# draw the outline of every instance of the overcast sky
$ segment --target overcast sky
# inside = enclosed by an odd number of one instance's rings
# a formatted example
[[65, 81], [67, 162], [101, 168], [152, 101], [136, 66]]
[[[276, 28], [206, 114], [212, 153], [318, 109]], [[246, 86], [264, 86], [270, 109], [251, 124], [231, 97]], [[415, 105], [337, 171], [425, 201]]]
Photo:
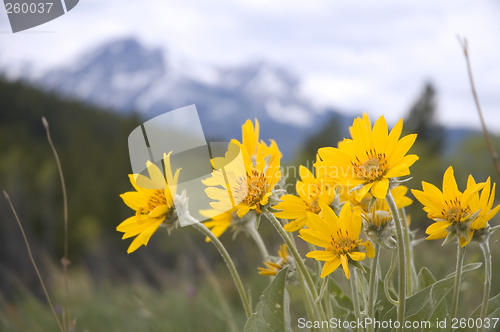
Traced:
[[348, 112], [368, 111], [373, 117], [385, 114], [389, 121], [394, 122], [404, 114], [420, 92], [425, 81], [432, 81], [438, 90], [439, 104], [439, 121], [445, 125], [479, 127], [479, 122], [471, 95], [464, 59], [457, 41], [457, 35], [468, 37], [473, 68], [477, 87], [487, 121], [492, 130], [500, 132], [500, 7], [499, 1], [466, 1], [458, 0], [438, 1], [416, 0], [341, 1], [329, 0], [186, 0], [182, 1], [166, 0], [82, 0], [71, 12], [51, 22], [24, 32], [11, 34], [4, 6], [0, 10], [0, 64], [4, 66], [23, 61], [33, 62], [40, 69], [69, 63], [79, 54], [109, 39], [126, 36], [136, 36], [148, 46], [159, 46], [203, 63], [217, 65], [237, 65], [256, 59], [265, 59], [287, 67], [302, 79], [302, 93], [320, 105], [330, 105]]

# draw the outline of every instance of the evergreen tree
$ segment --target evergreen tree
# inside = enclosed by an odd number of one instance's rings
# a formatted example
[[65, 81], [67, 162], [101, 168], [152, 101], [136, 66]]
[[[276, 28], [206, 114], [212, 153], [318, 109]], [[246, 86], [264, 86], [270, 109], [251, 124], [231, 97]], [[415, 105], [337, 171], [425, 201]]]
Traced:
[[421, 142], [426, 144], [430, 152], [435, 153], [440, 153], [443, 146], [444, 131], [442, 126], [436, 123], [437, 106], [436, 95], [436, 91], [434, 87], [431, 83], [427, 83], [424, 88], [421, 94], [411, 108], [405, 121], [405, 129], [409, 132], [418, 134], [418, 140]]

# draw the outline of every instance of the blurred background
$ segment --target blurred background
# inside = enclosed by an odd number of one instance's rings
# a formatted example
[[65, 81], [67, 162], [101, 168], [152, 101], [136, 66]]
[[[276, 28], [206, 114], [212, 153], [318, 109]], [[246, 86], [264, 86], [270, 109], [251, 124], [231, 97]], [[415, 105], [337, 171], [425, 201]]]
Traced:
[[[226, 331], [229, 327], [214, 288], [229, 298], [237, 327], [242, 328], [245, 319], [236, 290], [223, 262], [213, 246], [188, 227], [153, 235], [150, 244], [127, 256], [128, 240], [122, 240], [115, 227], [132, 213], [118, 195], [132, 189], [127, 176], [131, 171], [127, 142], [129, 133], [143, 122], [165, 112], [196, 103], [207, 141], [241, 140], [241, 125], [248, 119], [259, 118], [262, 139], [275, 139], [283, 153], [284, 166], [311, 165], [318, 147], [333, 146], [349, 134], [347, 129], [353, 118], [367, 111], [373, 120], [384, 114], [391, 127], [399, 118], [405, 119], [405, 131], [419, 135], [412, 152], [421, 157], [413, 167], [409, 187], [420, 189], [422, 180], [439, 185], [446, 167], [453, 165], [459, 186], [463, 190], [469, 173], [481, 182], [491, 175], [493, 182], [499, 182], [481, 132], [457, 35], [469, 39], [471, 62], [484, 115], [496, 149], [500, 149], [500, 65], [500, 4], [492, 1], [379, 1], [375, 4], [358, 1], [182, 1], [106, 1], [88, 0], [80, 2], [71, 12], [51, 22], [21, 33], [11, 34], [4, 6], [0, 10], [0, 190], [7, 190], [20, 217], [43, 276], [59, 311], [64, 300], [60, 262], [63, 252], [63, 209], [59, 175], [40, 117], [47, 117], [53, 140], [60, 156], [68, 190], [69, 214], [70, 287], [73, 318], [77, 318], [77, 331]], [[3, 196], [0, 200], [0, 331], [52, 331], [56, 328], [13, 215]], [[262, 260], [253, 242], [242, 234], [233, 242], [229, 232], [222, 237], [256, 303], [269, 279], [256, 274]], [[439, 279], [455, 270], [455, 246], [426, 241], [416, 248], [417, 268], [427, 266]], [[477, 270], [465, 279], [460, 317], [467, 317], [480, 303], [483, 271]], [[430, 222], [417, 201], [409, 209], [413, 229], [419, 229], [419, 238]], [[265, 220], [260, 229], [271, 251], [275, 252], [282, 242]], [[292, 294], [292, 320], [305, 315], [298, 296]], [[500, 277], [500, 246], [493, 244], [494, 279]], [[472, 243], [466, 255], [466, 262], [481, 261], [480, 248]], [[493, 284], [492, 296], [500, 292], [500, 285]], [[293, 172], [288, 181], [295, 181]]]

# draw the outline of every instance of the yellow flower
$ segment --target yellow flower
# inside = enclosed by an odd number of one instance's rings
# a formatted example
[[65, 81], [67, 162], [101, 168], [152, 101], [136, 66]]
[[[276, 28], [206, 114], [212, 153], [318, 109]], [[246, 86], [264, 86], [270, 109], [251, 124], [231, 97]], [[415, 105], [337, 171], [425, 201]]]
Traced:
[[[257, 119], [255, 119], [255, 128], [251, 120], [247, 120], [243, 126], [242, 124], [242, 143], [235, 139], [230, 142], [239, 145], [243, 145], [249, 154], [250, 158], [255, 158], [257, 154], [258, 150], [259, 136], [260, 128], [259, 123]], [[276, 143], [274, 140], [270, 140], [270, 145], [268, 146], [265, 142], [261, 140], [260, 142], [265, 157], [269, 156], [272, 161], [276, 156], [281, 156], [281, 152], [280, 152]]]
[[470, 176], [466, 189], [463, 193], [459, 191], [454, 175], [453, 168], [450, 166], [446, 171], [443, 178], [443, 189], [442, 193], [436, 186], [426, 182], [422, 182], [423, 191], [415, 190], [411, 190], [414, 195], [424, 206], [424, 211], [427, 212], [429, 218], [437, 221], [426, 229], [427, 240], [439, 239], [447, 237], [450, 232], [455, 232], [460, 237], [460, 244], [462, 247], [468, 244], [472, 238], [473, 230], [471, 230], [467, 219], [477, 212], [481, 209], [487, 207], [484, 202], [489, 194], [489, 188], [482, 201], [478, 202], [474, 201], [474, 204], [470, 204], [473, 199], [483, 187], [485, 183], [476, 184]]
[[[231, 156], [241, 155], [241, 163], [238, 158], [233, 158], [233, 162], [227, 163], [223, 169], [214, 171], [210, 177], [202, 181], [206, 186], [210, 186], [204, 190], [210, 198], [217, 201], [210, 203], [211, 207], [220, 213], [236, 208], [238, 217], [242, 217], [252, 209], [261, 214], [261, 207], [267, 204], [274, 188], [281, 176], [280, 165], [280, 156], [276, 156], [267, 163], [264, 154], [262, 144], [257, 143], [257, 151], [255, 157], [255, 162], [252, 161], [246, 149], [243, 145], [230, 144], [225, 160], [231, 159]], [[236, 147], [239, 151], [233, 151]], [[217, 188], [218, 185], [223, 188]]]
[[294, 232], [304, 227], [307, 222], [307, 213], [310, 212], [317, 214], [321, 212], [320, 201], [326, 205], [330, 205], [334, 198], [334, 193], [332, 189], [322, 183], [312, 174], [310, 170], [303, 166], [299, 166], [299, 171], [302, 181], [297, 181], [296, 186], [298, 197], [294, 195], [285, 195], [281, 197], [282, 201], [273, 208], [282, 211], [274, 213], [275, 217], [293, 220], [293, 221], [285, 225], [284, 229], [289, 232]]
[[[221, 213], [215, 210], [200, 210], [200, 214], [212, 220], [205, 222], [204, 221], [204, 225], [211, 230], [213, 234], [217, 237], [219, 237], [226, 231], [228, 227], [232, 225], [235, 215], [236, 209], [232, 209]], [[210, 238], [206, 237], [205, 241], [210, 243]]]
[[349, 203], [345, 203], [338, 218], [331, 208], [327, 206], [323, 206], [321, 216], [312, 213], [308, 213], [308, 229], [300, 229], [300, 237], [307, 242], [326, 249], [309, 252], [306, 256], [321, 261], [325, 261], [321, 275], [321, 279], [334, 271], [342, 264], [346, 278], [350, 279], [350, 272], [348, 264], [351, 261], [361, 261], [367, 256], [372, 259], [376, 254], [370, 241], [363, 242], [359, 237], [362, 225], [361, 216], [361, 210], [358, 206], [353, 209]]
[[259, 274], [263, 275], [274, 276], [282, 269], [290, 264], [291, 256], [289, 256], [286, 244], [284, 244], [280, 246], [278, 253], [280, 258], [277, 262], [265, 261], [263, 262], [266, 267], [267, 268], [258, 267], [259, 273]]
[[[149, 178], [141, 174], [132, 174], [128, 176], [136, 191], [124, 193], [120, 196], [129, 207], [136, 211], [135, 215], [125, 220], [117, 227], [117, 231], [125, 233], [121, 239], [124, 239], [136, 236], [127, 250], [129, 254], [143, 245], [147, 245], [150, 238], [156, 231], [160, 225], [164, 224], [169, 231], [177, 226], [178, 219], [173, 200], [180, 170], [178, 169], [173, 176], [170, 164], [170, 153], [164, 156], [164, 164], [166, 168], [167, 179], [173, 179], [168, 186], [164, 175], [160, 169], [148, 160], [147, 167], [149, 174]], [[175, 189], [172, 193], [170, 188]]]
[[370, 191], [377, 198], [385, 198], [389, 187], [389, 179], [411, 174], [409, 168], [419, 157], [415, 155], [406, 155], [416, 139], [416, 134], [408, 135], [400, 139], [403, 125], [403, 120], [399, 121], [389, 134], [386, 119], [382, 116], [377, 120], [372, 129], [368, 116], [364, 114], [362, 119], [357, 117], [350, 128], [352, 139], [345, 139], [338, 144], [338, 148], [328, 147], [317, 150], [322, 161], [315, 163], [317, 168], [323, 168], [322, 172], [333, 182], [351, 188], [363, 186], [363, 188], [356, 191], [358, 201]]

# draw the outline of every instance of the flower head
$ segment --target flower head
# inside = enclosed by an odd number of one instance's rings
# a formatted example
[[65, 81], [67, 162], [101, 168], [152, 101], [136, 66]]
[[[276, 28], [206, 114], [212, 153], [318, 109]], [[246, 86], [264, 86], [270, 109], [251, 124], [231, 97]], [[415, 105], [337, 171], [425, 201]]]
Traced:
[[307, 222], [307, 213], [309, 212], [317, 214], [321, 211], [320, 203], [326, 205], [330, 205], [334, 198], [334, 193], [331, 187], [325, 185], [312, 174], [310, 170], [303, 166], [299, 166], [299, 172], [302, 181], [297, 181], [296, 185], [296, 189], [298, 196], [292, 195], [285, 195], [281, 197], [282, 202], [279, 203], [273, 208], [282, 211], [274, 213], [275, 217], [293, 220], [293, 221], [285, 225], [284, 229], [289, 232], [294, 232], [304, 227]]
[[132, 174], [128, 176], [136, 191], [124, 193], [120, 196], [129, 207], [136, 211], [135, 215], [125, 220], [117, 227], [117, 231], [125, 233], [121, 239], [124, 239], [136, 236], [126, 252], [131, 253], [137, 249], [142, 245], [147, 245], [150, 238], [162, 224], [167, 227], [168, 232], [177, 227], [178, 223], [178, 219], [174, 204], [175, 192], [171, 192], [171, 187], [175, 190], [178, 179], [180, 169], [179, 168], [173, 176], [171, 171], [170, 154], [164, 156], [164, 162], [167, 178], [172, 179], [168, 185], [164, 174], [157, 166], [149, 161], [147, 163], [147, 167], [149, 174], [149, 178], [141, 174]]
[[[486, 218], [494, 215], [488, 215], [489, 211], [485, 213], [481, 210], [487, 208], [490, 200], [489, 193], [489, 183], [488, 189], [481, 198], [477, 197], [478, 193], [485, 185], [485, 183], [476, 184], [472, 177], [469, 177], [466, 190], [463, 193], [459, 191], [454, 175], [453, 168], [450, 166], [446, 171], [443, 178], [443, 192], [432, 184], [422, 181], [423, 191], [417, 190], [411, 190], [414, 195], [424, 206], [424, 210], [427, 214], [429, 218], [437, 221], [426, 229], [427, 240], [439, 239], [447, 237], [450, 233], [457, 234], [460, 239], [460, 244], [462, 247], [468, 244], [472, 238], [474, 230], [471, 226], [480, 214], [484, 216], [483, 220], [475, 223], [475, 227], [479, 226]], [[491, 198], [491, 205], [494, 203]]]
[[419, 157], [415, 155], [406, 155], [416, 139], [416, 134], [408, 135], [400, 138], [404, 121], [399, 121], [389, 134], [386, 119], [382, 116], [377, 120], [372, 128], [368, 115], [364, 113], [363, 118], [356, 118], [350, 130], [352, 139], [345, 139], [338, 144], [338, 148], [329, 147], [319, 149], [318, 153], [321, 159], [315, 166], [324, 168], [323, 174], [327, 174], [327, 178], [334, 182], [350, 188], [361, 188], [356, 193], [358, 201], [369, 192], [377, 198], [384, 198], [389, 188], [389, 179], [411, 174], [409, 168]]
[[373, 258], [375, 254], [373, 247], [370, 241], [363, 242], [359, 237], [362, 225], [361, 216], [361, 210], [358, 206], [353, 209], [349, 203], [345, 203], [338, 218], [331, 208], [327, 206], [322, 206], [322, 216], [311, 213], [308, 214], [308, 229], [300, 229], [300, 237], [304, 240], [314, 245], [326, 249], [309, 252], [305, 257], [315, 258], [316, 260], [325, 261], [321, 275], [321, 279], [334, 271], [342, 264], [346, 278], [350, 278], [349, 262], [363, 260], [367, 256]]
[[[236, 208], [238, 217], [242, 217], [252, 209], [261, 214], [261, 207], [267, 204], [274, 188], [281, 176], [279, 155], [273, 159], [265, 158], [262, 144], [257, 143], [257, 150], [254, 162], [243, 145], [230, 144], [225, 160], [233, 159], [221, 169], [215, 170], [212, 174], [210, 178], [205, 179], [203, 183], [208, 186], [205, 191], [210, 198], [217, 201], [210, 203], [211, 207], [220, 213]], [[235, 158], [230, 156], [242, 156]]]
[[266, 268], [258, 267], [259, 274], [263, 275], [274, 276], [282, 269], [291, 264], [292, 258], [288, 253], [286, 243], [280, 246], [278, 253], [279, 257], [278, 262], [265, 261], [263, 262]]

